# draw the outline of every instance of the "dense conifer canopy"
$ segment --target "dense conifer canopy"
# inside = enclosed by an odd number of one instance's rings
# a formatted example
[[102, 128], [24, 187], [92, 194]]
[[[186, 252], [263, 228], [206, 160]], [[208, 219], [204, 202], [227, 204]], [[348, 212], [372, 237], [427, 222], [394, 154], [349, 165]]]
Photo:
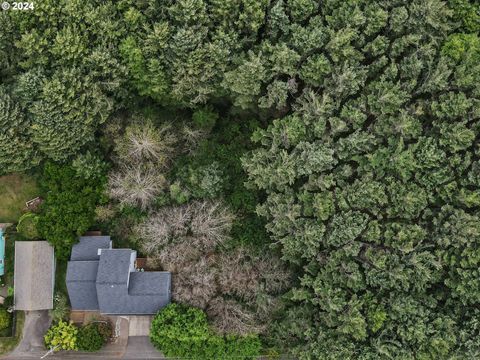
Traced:
[[[234, 248], [266, 241], [262, 221], [256, 218], [253, 209], [263, 218], [272, 241], [271, 258], [278, 252], [297, 274], [293, 287], [285, 297], [286, 309], [270, 319], [264, 342], [303, 359], [470, 359], [480, 358], [480, 39], [480, 5], [475, 0], [179, 0], [148, 1], [46, 0], [35, 3], [35, 11], [0, 12], [0, 174], [28, 170], [50, 161], [67, 164], [64, 169], [50, 164], [44, 169], [55, 191], [47, 198], [40, 231], [67, 256], [76, 235], [90, 227], [103, 185], [89, 189], [102, 155], [114, 162], [109, 184], [113, 205], [123, 204], [116, 226], [137, 210], [135, 223], [148, 211], [168, 206], [181, 210], [188, 201], [223, 200], [239, 218], [232, 226]], [[135, 158], [119, 172], [119, 159], [127, 160], [132, 138], [141, 145], [154, 144], [146, 167]], [[62, 196], [91, 192], [76, 204], [83, 216], [68, 208], [64, 215], [75, 216], [77, 222], [56, 215], [54, 210], [63, 206]], [[146, 121], [128, 125], [128, 116], [145, 110], [168, 106], [171, 117], [168, 122], [144, 112]], [[62, 180], [81, 167], [84, 174], [68, 186]], [[145, 179], [152, 189], [143, 197], [133, 190], [146, 190]], [[126, 143], [109, 147], [109, 136]], [[160, 148], [169, 155], [160, 161]], [[244, 178], [251, 190], [244, 189]]]

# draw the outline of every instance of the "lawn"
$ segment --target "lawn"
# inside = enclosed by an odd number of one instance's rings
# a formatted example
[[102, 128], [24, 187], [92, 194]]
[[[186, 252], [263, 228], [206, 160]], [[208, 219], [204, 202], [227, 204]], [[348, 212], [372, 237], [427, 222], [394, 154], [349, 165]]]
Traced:
[[63, 261], [58, 259], [56, 260], [55, 279], [55, 293], [61, 293], [68, 297], [68, 294], [66, 284], [66, 279], [67, 261]]
[[16, 222], [21, 215], [25, 206], [25, 202], [36, 197], [39, 193], [36, 182], [29, 176], [24, 174], [11, 174], [11, 175], [0, 176], [0, 223]]
[[24, 324], [25, 320], [25, 315], [23, 311], [17, 311], [16, 322], [15, 336], [11, 337], [0, 337], [0, 355], [6, 354], [14, 349], [18, 344], [21, 339]]

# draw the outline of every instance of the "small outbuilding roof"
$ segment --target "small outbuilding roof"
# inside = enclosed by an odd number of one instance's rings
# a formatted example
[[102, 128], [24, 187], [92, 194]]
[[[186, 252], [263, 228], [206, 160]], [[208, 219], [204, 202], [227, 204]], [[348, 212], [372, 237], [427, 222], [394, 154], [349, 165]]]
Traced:
[[44, 310], [53, 308], [53, 301], [55, 261], [53, 247], [45, 241], [15, 241], [15, 248], [14, 285], [14, 302], [16, 310]]

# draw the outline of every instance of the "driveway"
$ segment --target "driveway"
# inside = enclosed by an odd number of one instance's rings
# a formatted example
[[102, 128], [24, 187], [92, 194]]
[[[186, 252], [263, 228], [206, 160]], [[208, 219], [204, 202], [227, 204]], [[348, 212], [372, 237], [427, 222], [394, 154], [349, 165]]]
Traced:
[[122, 359], [134, 360], [149, 359], [165, 359], [161, 353], [153, 347], [148, 336], [132, 336], [134, 337], [129, 337], [127, 349]]
[[38, 311], [25, 311], [25, 321], [22, 338], [17, 348], [9, 355], [12, 357], [35, 356], [40, 352], [44, 352], [44, 341], [43, 337], [50, 326], [51, 320], [47, 310], [42, 310]]
[[135, 336], [148, 336], [150, 332], [151, 323], [153, 319], [153, 316], [129, 316], [129, 335], [130, 337]]
[[[130, 360], [153, 359], [165, 359], [161, 353], [154, 348], [150, 341], [148, 336], [129, 336], [130, 323], [127, 319], [132, 317], [112, 317], [111, 320], [114, 325], [118, 337], [114, 343], [108, 344], [99, 351], [91, 353], [73, 352], [60, 352], [49, 355], [46, 359], [50, 359], [54, 360], [59, 359], [79, 360], [100, 359], [125, 359]], [[22, 340], [14, 351], [3, 359], [27, 360], [38, 359], [47, 352], [43, 344], [43, 337], [50, 325], [51, 321], [47, 311], [32, 311], [26, 313], [26, 317]], [[151, 317], [134, 317], [131, 327], [134, 333], [143, 333], [150, 327]]]

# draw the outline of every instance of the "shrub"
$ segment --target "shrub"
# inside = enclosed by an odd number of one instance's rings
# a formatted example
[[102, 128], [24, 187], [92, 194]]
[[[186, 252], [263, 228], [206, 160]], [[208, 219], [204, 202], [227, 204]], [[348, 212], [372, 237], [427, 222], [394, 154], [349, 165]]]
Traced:
[[178, 172], [177, 176], [181, 183], [185, 185], [191, 195], [195, 198], [210, 198], [210, 199], [219, 197], [223, 191], [225, 177], [219, 163], [215, 161], [207, 165], [195, 167], [191, 165], [182, 169]]
[[67, 303], [67, 299], [65, 295], [63, 294], [56, 294], [54, 298], [54, 307], [50, 312], [51, 317], [54, 322], [57, 322], [61, 320], [65, 320], [67, 318], [69, 311], [69, 307]]
[[95, 324], [99, 333], [102, 337], [104, 342], [105, 343], [111, 339], [113, 335], [113, 331], [112, 324], [109, 322], [99, 322]]
[[115, 209], [110, 205], [101, 205], [96, 207], [95, 212], [95, 217], [96, 221], [102, 222], [106, 222], [112, 219], [116, 214]]
[[209, 327], [205, 313], [199, 309], [177, 304], [170, 304], [156, 315], [152, 323], [150, 335], [151, 340], [154, 345], [167, 356], [172, 357], [186, 357], [200, 360], [222, 358], [227, 359], [233, 357], [237, 359], [245, 359], [259, 355], [261, 348], [261, 344], [257, 336], [252, 335], [243, 337], [233, 336], [221, 336], [214, 333]]
[[8, 310], [4, 309], [0, 309], [0, 330], [2, 330], [6, 329], [10, 326], [11, 320], [11, 314], [6, 311]]
[[10, 308], [8, 307], [13, 306], [14, 298], [13, 294], [8, 294], [4, 301], [3, 307], [4, 306], [6, 308]]
[[186, 203], [190, 198], [190, 193], [180, 185], [178, 181], [170, 185], [170, 198], [176, 203], [181, 205], [182, 204]]
[[30, 240], [35, 239], [39, 237], [39, 233], [37, 229], [38, 215], [31, 213], [24, 213], [20, 218], [17, 227], [17, 231], [25, 238]]
[[73, 160], [72, 165], [76, 172], [79, 177], [87, 179], [92, 179], [97, 178], [98, 174], [102, 174], [106, 172], [107, 164], [98, 156], [88, 151], [84, 154], [80, 154]]
[[199, 128], [204, 130], [209, 131], [215, 126], [215, 124], [219, 117], [218, 113], [214, 111], [212, 107], [208, 106], [197, 110], [193, 113], [192, 118], [194, 124]]
[[63, 350], [77, 350], [78, 348], [77, 342], [78, 332], [78, 328], [71, 322], [59, 321], [58, 323], [50, 327], [50, 328], [44, 336], [45, 346], [50, 349], [52, 348], [56, 351]]
[[96, 324], [89, 324], [79, 329], [77, 340], [78, 350], [92, 352], [100, 350], [104, 343], [104, 336], [100, 333], [99, 328]]

